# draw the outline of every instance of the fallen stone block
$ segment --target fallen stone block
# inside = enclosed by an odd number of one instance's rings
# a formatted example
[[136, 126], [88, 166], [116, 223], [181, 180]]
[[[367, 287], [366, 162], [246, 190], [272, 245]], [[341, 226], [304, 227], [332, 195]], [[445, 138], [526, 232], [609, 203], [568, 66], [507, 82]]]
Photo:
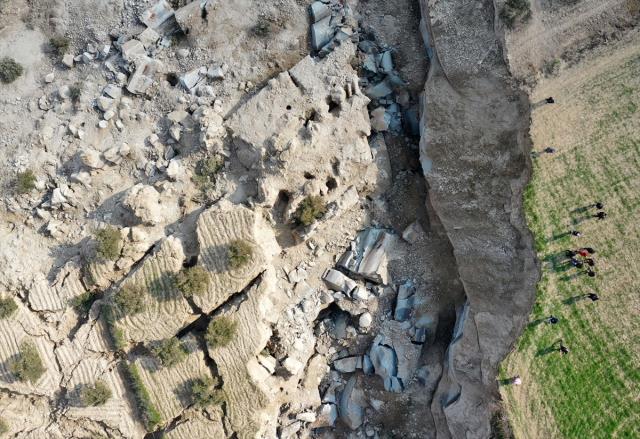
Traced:
[[161, 64], [157, 61], [147, 57], [139, 61], [139, 63], [133, 75], [129, 79], [127, 86], [128, 91], [134, 94], [144, 94], [153, 83], [155, 73], [159, 68]]
[[328, 16], [313, 24], [311, 28], [311, 38], [312, 48], [315, 50], [320, 50], [324, 46], [331, 41], [335, 33], [335, 28], [331, 24], [331, 18]]
[[146, 10], [141, 14], [140, 19], [143, 23], [149, 27], [154, 28], [158, 28], [170, 18], [174, 16], [174, 11], [173, 9], [166, 0], [159, 0], [155, 5], [150, 8]]
[[335, 291], [344, 292], [345, 294], [349, 294], [357, 287], [357, 283], [342, 273], [336, 270], [332, 269], [328, 269], [323, 275], [323, 279], [326, 285], [331, 289]]
[[414, 221], [404, 230], [402, 234], [402, 238], [410, 244], [414, 244], [424, 233], [424, 232], [418, 221]]
[[146, 50], [141, 42], [135, 39], [131, 39], [125, 43], [121, 47], [121, 52], [124, 59], [128, 62], [134, 62], [138, 60], [147, 56]]
[[353, 356], [351, 357], [347, 357], [336, 360], [332, 363], [335, 370], [342, 373], [350, 373], [355, 372], [357, 368], [362, 368], [362, 356]]
[[315, 1], [315, 2], [311, 4], [310, 9], [311, 17], [314, 24], [321, 20], [331, 15], [331, 10], [323, 2], [319, 1]]
[[414, 306], [414, 302], [415, 288], [411, 282], [406, 282], [399, 286], [395, 309], [394, 312], [394, 319], [398, 321], [405, 321], [409, 319]]
[[345, 269], [356, 276], [361, 277], [376, 283], [386, 283], [387, 275], [386, 271], [387, 255], [387, 249], [392, 239], [391, 235], [382, 229], [374, 228], [369, 228], [359, 233], [355, 241], [351, 242], [351, 248], [344, 253], [338, 262], [338, 267]]
[[364, 93], [368, 97], [372, 99], [377, 99], [385, 97], [393, 93], [392, 83], [387, 79], [382, 81], [365, 89]]
[[356, 388], [357, 380], [354, 375], [347, 383], [340, 396], [338, 407], [340, 418], [350, 429], [354, 430], [360, 427], [364, 421], [364, 409], [359, 402], [362, 391]]

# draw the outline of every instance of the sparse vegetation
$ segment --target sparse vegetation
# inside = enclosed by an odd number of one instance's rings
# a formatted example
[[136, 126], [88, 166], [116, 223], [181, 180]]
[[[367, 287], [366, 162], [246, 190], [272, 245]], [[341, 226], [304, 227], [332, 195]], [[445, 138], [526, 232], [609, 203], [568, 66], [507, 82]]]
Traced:
[[0, 320], [8, 318], [16, 311], [18, 307], [13, 298], [9, 297], [7, 298], [0, 298]]
[[98, 298], [98, 294], [92, 291], [88, 291], [81, 294], [75, 297], [70, 301], [70, 305], [80, 313], [84, 314], [88, 313], [90, 309], [93, 304]]
[[19, 77], [23, 74], [24, 68], [12, 58], [7, 57], [3, 57], [0, 61], [0, 81], [7, 84], [15, 81]]
[[312, 224], [317, 220], [323, 217], [327, 209], [326, 204], [321, 196], [307, 196], [299, 204], [294, 214], [294, 219], [299, 225], [308, 226]]
[[70, 43], [69, 38], [62, 36], [55, 36], [50, 39], [49, 43], [58, 55], [64, 55], [67, 51], [69, 47]]
[[18, 194], [25, 194], [30, 192], [35, 189], [36, 177], [31, 170], [28, 169], [23, 172], [19, 172], [16, 177], [15, 187]]
[[208, 376], [203, 376], [202, 378], [194, 380], [191, 386], [191, 395], [193, 403], [201, 407], [204, 407], [214, 405], [221, 405], [224, 401], [224, 393], [222, 389], [215, 388], [219, 385], [218, 380]]
[[162, 417], [151, 401], [150, 395], [143, 382], [137, 367], [135, 364], [130, 364], [123, 362], [125, 373], [133, 390], [137, 407], [143, 422], [147, 431], [153, 431], [155, 427], [162, 422]]
[[85, 406], [95, 406], [104, 405], [112, 396], [112, 392], [103, 380], [98, 380], [92, 385], [87, 385], [83, 387], [81, 391], [80, 398], [82, 402]]
[[5, 434], [9, 431], [9, 426], [7, 422], [2, 418], [0, 418], [0, 436], [4, 435]]
[[114, 227], [108, 226], [95, 232], [95, 239], [97, 244], [96, 249], [96, 255], [103, 260], [116, 260], [120, 255], [122, 240], [120, 231]]
[[215, 155], [202, 159], [197, 162], [193, 179], [196, 184], [201, 190], [210, 188], [215, 182], [217, 175], [224, 166], [224, 158], [216, 153]]
[[75, 83], [69, 87], [69, 97], [71, 101], [75, 103], [79, 102], [82, 92], [82, 88], [80, 83]]
[[219, 316], [210, 322], [205, 335], [208, 346], [214, 348], [227, 346], [233, 339], [236, 333], [238, 323], [225, 316]]
[[170, 367], [183, 361], [187, 356], [187, 352], [185, 348], [178, 338], [172, 337], [160, 341], [152, 350], [155, 355], [165, 367]]
[[260, 16], [257, 21], [255, 25], [251, 29], [251, 33], [256, 37], [260, 38], [264, 38], [268, 36], [273, 33], [274, 29], [274, 23], [266, 17]]
[[252, 246], [248, 241], [244, 240], [235, 240], [230, 244], [228, 252], [228, 256], [229, 264], [230, 268], [235, 269], [240, 268], [244, 266], [250, 261], [253, 254], [253, 250]]
[[207, 288], [209, 280], [209, 274], [201, 265], [182, 269], [175, 277], [176, 287], [184, 296], [189, 297], [203, 294]]
[[136, 285], [123, 286], [114, 296], [114, 302], [123, 314], [127, 315], [134, 315], [144, 311], [146, 299], [146, 291], [142, 288]]
[[500, 17], [508, 28], [513, 28], [517, 23], [528, 21], [531, 15], [530, 2], [529, 0], [507, 0], [500, 13]]
[[17, 378], [21, 381], [34, 383], [44, 374], [46, 370], [43, 364], [39, 353], [36, 346], [32, 342], [24, 341], [20, 344], [19, 353], [16, 358], [9, 361], [9, 371]]
[[102, 314], [104, 318], [108, 333], [112, 343], [115, 350], [122, 351], [126, 346], [126, 342], [122, 330], [116, 326], [116, 320], [115, 313], [114, 309], [115, 305], [105, 303], [102, 307]]

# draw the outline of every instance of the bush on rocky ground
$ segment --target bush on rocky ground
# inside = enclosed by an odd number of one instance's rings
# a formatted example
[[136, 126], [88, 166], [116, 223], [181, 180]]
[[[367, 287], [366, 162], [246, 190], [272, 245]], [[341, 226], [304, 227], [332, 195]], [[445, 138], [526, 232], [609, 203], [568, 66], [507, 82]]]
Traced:
[[108, 226], [95, 232], [95, 239], [97, 244], [96, 249], [96, 255], [103, 260], [115, 260], [119, 257], [121, 249], [121, 243], [122, 239], [120, 231], [114, 227]]
[[80, 398], [82, 402], [85, 406], [95, 406], [104, 405], [112, 396], [112, 392], [103, 380], [98, 380], [92, 385], [87, 385], [83, 387], [81, 391]]
[[160, 341], [151, 349], [154, 354], [165, 367], [170, 367], [183, 361], [187, 356], [187, 351], [179, 340], [175, 337], [171, 337]]
[[20, 344], [18, 356], [9, 362], [9, 370], [15, 377], [21, 381], [34, 383], [44, 374], [46, 370], [43, 364], [39, 353], [36, 346], [32, 342], [24, 341]]
[[151, 398], [147, 389], [142, 379], [139, 371], [136, 365], [124, 362], [123, 365], [125, 373], [132, 388], [135, 398], [136, 404], [141, 416], [146, 429], [149, 432], [154, 430], [156, 426], [162, 422], [162, 417], [151, 401]]
[[219, 316], [211, 321], [207, 329], [205, 336], [208, 345], [212, 348], [227, 346], [233, 339], [236, 333], [238, 323], [225, 316]]
[[253, 249], [251, 245], [248, 241], [244, 240], [235, 240], [230, 244], [228, 252], [228, 256], [229, 264], [230, 268], [235, 269], [240, 268], [244, 266], [249, 262], [251, 258], [253, 253]]
[[321, 196], [307, 196], [299, 204], [294, 214], [294, 219], [299, 225], [308, 226], [312, 224], [317, 220], [323, 217], [327, 209], [326, 204]]
[[16, 311], [18, 307], [13, 298], [9, 297], [7, 298], [0, 298], [0, 320], [8, 318]]
[[82, 90], [81, 83], [77, 83], [72, 85], [69, 88], [69, 97], [71, 101], [75, 103], [79, 102], [81, 96]]
[[9, 431], [9, 426], [7, 422], [2, 418], [0, 418], [0, 436], [3, 435]]
[[212, 405], [221, 405], [225, 398], [223, 390], [217, 388], [219, 381], [209, 376], [205, 376], [201, 378], [193, 381], [191, 387], [191, 395], [193, 403], [201, 407], [204, 407]]
[[189, 297], [202, 294], [206, 291], [209, 280], [209, 274], [201, 265], [182, 269], [175, 277], [176, 287], [185, 297]]
[[121, 288], [114, 296], [114, 302], [124, 315], [133, 315], [144, 311], [146, 293], [142, 287], [132, 285], [128, 285]]
[[507, 0], [500, 13], [501, 18], [507, 27], [511, 29], [519, 22], [527, 22], [531, 16], [530, 1], [528, 0]]
[[55, 52], [59, 55], [64, 55], [67, 51], [69, 47], [70, 43], [69, 38], [62, 36], [53, 36], [49, 42]]
[[16, 177], [15, 187], [18, 194], [25, 194], [30, 192], [35, 188], [36, 178], [34, 174], [31, 170], [27, 169], [27, 170], [23, 172], [19, 172]]
[[12, 58], [7, 57], [3, 57], [0, 61], [0, 81], [7, 84], [15, 81], [19, 77], [23, 74], [24, 68]]
[[98, 294], [92, 291], [88, 291], [81, 294], [71, 299], [70, 304], [75, 310], [82, 314], [88, 313], [91, 308], [93, 304], [98, 298]]

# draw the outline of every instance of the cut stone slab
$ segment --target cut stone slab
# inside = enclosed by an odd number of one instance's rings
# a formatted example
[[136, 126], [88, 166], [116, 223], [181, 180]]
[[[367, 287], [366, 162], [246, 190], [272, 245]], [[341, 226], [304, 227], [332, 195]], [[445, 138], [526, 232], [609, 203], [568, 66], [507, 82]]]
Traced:
[[145, 258], [139, 268], [129, 275], [123, 282], [123, 286], [135, 286], [144, 290], [146, 302], [144, 311], [138, 314], [124, 316], [117, 312], [115, 326], [121, 330], [124, 339], [133, 342], [145, 342], [173, 336], [181, 328], [195, 319], [187, 302], [176, 288], [172, 278], [174, 274], [181, 270], [184, 260], [184, 255], [181, 242], [177, 238], [169, 237], [158, 244], [158, 250]]
[[156, 358], [144, 356], [136, 358], [134, 362], [139, 370], [141, 378], [149, 393], [152, 402], [159, 412], [165, 422], [175, 418], [192, 404], [190, 393], [190, 385], [194, 380], [211, 376], [211, 372], [205, 363], [204, 354], [200, 348], [194, 336], [190, 335], [181, 340], [189, 355], [183, 360], [171, 367], [163, 367]]
[[143, 23], [149, 27], [154, 28], [158, 28], [166, 21], [170, 18], [174, 16], [174, 11], [173, 9], [166, 0], [159, 0], [155, 5], [150, 8], [146, 10], [141, 14], [140, 19]]
[[275, 275], [268, 270], [246, 294], [246, 299], [236, 307], [230, 308], [227, 316], [237, 323], [236, 336], [227, 346], [208, 347], [209, 354], [216, 364], [222, 380], [227, 403], [226, 418], [232, 429], [241, 438], [260, 437], [267, 425], [264, 411], [269, 405], [269, 396], [271, 392], [264, 381], [259, 381], [250, 375], [246, 365], [256, 362], [256, 357], [264, 348], [271, 335], [266, 319], [272, 308], [269, 304], [269, 297], [271, 293], [271, 285], [275, 283]]
[[386, 268], [387, 260], [387, 250], [393, 237], [383, 229], [373, 228], [369, 228], [359, 233], [355, 240], [351, 244], [351, 248], [344, 253], [338, 262], [338, 266], [350, 272], [355, 276], [361, 277], [376, 283], [387, 283], [387, 272]]
[[342, 292], [346, 294], [351, 294], [352, 291], [358, 287], [357, 283], [342, 273], [337, 270], [333, 269], [327, 269], [323, 275], [323, 279], [325, 283], [328, 287], [334, 291]]
[[[261, 239], [268, 239], [269, 235], [273, 236], [273, 232], [263, 224], [261, 218], [245, 207], [239, 206], [233, 206], [227, 209], [215, 206], [200, 215], [197, 224], [197, 232], [200, 249], [199, 263], [210, 273], [210, 279], [209, 286], [204, 294], [194, 296], [194, 302], [205, 312], [210, 312], [225, 301], [233, 294], [240, 291], [265, 268], [265, 256], [259, 243]], [[243, 240], [249, 243], [253, 249], [250, 261], [241, 267], [234, 269], [230, 269], [228, 256], [231, 243], [237, 240]]]
[[362, 391], [356, 388], [357, 382], [357, 378], [353, 375], [347, 383], [341, 393], [338, 406], [338, 411], [341, 419], [352, 431], [357, 429], [364, 423], [364, 409], [360, 403], [360, 395]]
[[326, 16], [326, 17], [314, 23], [311, 28], [311, 42], [313, 50], [318, 50], [330, 42], [333, 37], [335, 33], [335, 27], [331, 23], [331, 16]]

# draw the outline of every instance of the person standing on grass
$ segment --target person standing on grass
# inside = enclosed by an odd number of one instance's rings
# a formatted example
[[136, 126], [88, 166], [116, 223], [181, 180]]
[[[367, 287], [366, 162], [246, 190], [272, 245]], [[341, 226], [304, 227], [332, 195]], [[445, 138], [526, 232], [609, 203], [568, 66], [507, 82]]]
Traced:
[[570, 262], [572, 266], [573, 266], [579, 269], [583, 267], [584, 265], [584, 263], [574, 257], [575, 258], [571, 258]]
[[545, 99], [545, 102], [548, 104], [554, 104], [555, 102], [554, 98], [553, 97], [549, 97]]
[[584, 262], [588, 265], [588, 266], [593, 267], [595, 266], [595, 262], [593, 258], [585, 258]]
[[572, 250], [566, 250], [565, 252], [565, 256], [568, 258], [574, 258], [572, 257], [576, 256], [577, 252]]
[[604, 208], [604, 204], [601, 202], [599, 201], [587, 207], [593, 208], [597, 208], [595, 209], [602, 210]]
[[595, 293], [589, 293], [585, 295], [588, 298], [593, 302], [597, 301], [599, 300], [599, 296]]
[[606, 218], [607, 214], [607, 213], [603, 211], [600, 211], [593, 215], [593, 217], [598, 219], [599, 220], [603, 220]]
[[559, 353], [560, 351], [562, 355], [567, 355], [569, 353], [569, 349], [564, 345], [562, 344], [562, 340], [560, 343], [559, 349]]
[[570, 234], [575, 237], [580, 237], [582, 236], [581, 232], [580, 232], [576, 230], [572, 230], [571, 229]]
[[596, 253], [595, 249], [591, 248], [583, 248], [583, 250], [584, 250], [590, 254], [594, 254]]
[[550, 315], [545, 321], [546, 323], [551, 324], [557, 324], [559, 320], [558, 318], [552, 315]]
[[594, 271], [590, 268], [588, 268], [586, 272], [586, 274], [590, 277], [595, 277], [596, 275], [595, 271]]
[[588, 257], [590, 254], [586, 248], [581, 248], [576, 252], [582, 257]]
[[522, 384], [522, 381], [519, 375], [516, 375], [516, 376], [512, 378], [512, 384], [518, 386]]

